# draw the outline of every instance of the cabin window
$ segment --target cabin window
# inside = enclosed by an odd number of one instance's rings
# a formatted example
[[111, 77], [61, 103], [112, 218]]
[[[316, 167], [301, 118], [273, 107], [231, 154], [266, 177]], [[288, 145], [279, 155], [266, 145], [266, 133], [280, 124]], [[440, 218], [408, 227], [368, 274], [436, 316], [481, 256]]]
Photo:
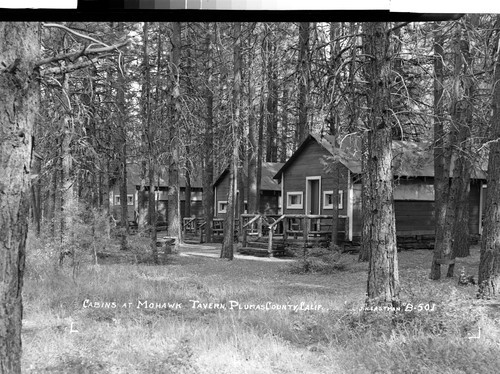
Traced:
[[218, 213], [227, 213], [227, 208], [228, 202], [226, 201], [218, 201]]
[[[127, 205], [134, 205], [134, 199], [133, 194], [128, 194], [127, 197]], [[116, 195], [115, 198], [115, 205], [120, 205], [121, 200], [120, 199], [120, 195]]]
[[297, 192], [287, 192], [287, 208], [290, 209], [303, 209], [303, 194], [302, 190]]
[[[333, 209], [333, 191], [324, 191], [323, 194], [323, 209]], [[338, 190], [338, 209], [343, 209], [343, 190]]]

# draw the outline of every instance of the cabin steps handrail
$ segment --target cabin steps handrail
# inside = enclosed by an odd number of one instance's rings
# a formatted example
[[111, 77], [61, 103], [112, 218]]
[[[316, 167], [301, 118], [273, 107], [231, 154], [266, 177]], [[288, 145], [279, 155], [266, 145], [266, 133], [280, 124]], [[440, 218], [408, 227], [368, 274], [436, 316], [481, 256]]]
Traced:
[[288, 215], [284, 214], [279, 217], [279, 218], [269, 225], [269, 229], [271, 230], [274, 229], [275, 226], [280, 222], [286, 218], [288, 217], [286, 216]]
[[196, 217], [184, 217], [183, 220], [183, 228], [185, 228], [196, 220]]
[[[263, 216], [259, 214], [256, 214], [251, 220], [242, 226], [242, 228], [246, 228], [248, 226], [252, 224], [258, 220]], [[250, 215], [242, 215], [242, 219], [243, 217], [247, 217]]]

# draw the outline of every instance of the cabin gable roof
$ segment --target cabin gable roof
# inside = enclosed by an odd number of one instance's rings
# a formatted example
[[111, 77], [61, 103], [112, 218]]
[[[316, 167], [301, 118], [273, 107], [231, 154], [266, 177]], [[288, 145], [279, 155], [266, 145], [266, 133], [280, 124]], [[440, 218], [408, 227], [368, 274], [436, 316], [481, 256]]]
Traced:
[[[281, 180], [283, 173], [300, 157], [304, 150], [310, 142], [316, 142], [354, 174], [361, 174], [362, 171], [361, 166], [361, 139], [359, 135], [355, 134], [351, 134], [344, 137], [339, 140], [340, 145], [336, 148], [334, 137], [330, 135], [311, 134], [300, 144], [300, 145], [290, 158], [274, 176], [275, 179]], [[399, 177], [434, 177], [434, 164], [433, 147], [432, 143], [428, 142], [392, 141], [393, 157], [393, 175]], [[471, 179], [486, 179], [486, 161], [482, 158], [474, 163], [471, 173]], [[454, 169], [456, 157], [453, 156], [450, 169], [450, 177]]]
[[[262, 162], [261, 186], [261, 190], [276, 191], [282, 190], [278, 183], [274, 178], [274, 176], [279, 169], [285, 164], [276, 162]], [[213, 188], [220, 184], [229, 173], [229, 167], [228, 167], [222, 171], [216, 180], [213, 184]], [[245, 178], [247, 173], [245, 169], [244, 172]]]

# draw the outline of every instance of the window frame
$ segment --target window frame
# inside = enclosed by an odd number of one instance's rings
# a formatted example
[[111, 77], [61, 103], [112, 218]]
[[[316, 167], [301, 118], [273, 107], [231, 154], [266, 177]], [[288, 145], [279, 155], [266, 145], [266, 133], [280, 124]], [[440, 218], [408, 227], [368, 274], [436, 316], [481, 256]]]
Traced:
[[[287, 194], [286, 201], [286, 205], [287, 209], [303, 209], [304, 207], [304, 192], [302, 191], [288, 191]], [[291, 196], [300, 196], [300, 204], [291, 204], [291, 202], [290, 200]]]
[[[328, 204], [327, 201], [328, 203], [327, 195], [333, 195], [333, 190], [326, 190], [324, 191], [323, 192], [323, 209], [333, 209], [333, 204]], [[344, 209], [344, 191], [340, 189], [338, 191], [338, 208], [339, 210]]]
[[[227, 209], [228, 201], [220, 200], [221, 201], [217, 201], [217, 213], [227, 213]], [[225, 204], [225, 208], [223, 209], [221, 209], [222, 204]]]
[[[133, 206], [134, 204], [134, 195], [132, 194], [127, 194], [127, 206]], [[118, 194], [114, 196], [114, 205], [121, 205], [120, 198], [121, 196]]]

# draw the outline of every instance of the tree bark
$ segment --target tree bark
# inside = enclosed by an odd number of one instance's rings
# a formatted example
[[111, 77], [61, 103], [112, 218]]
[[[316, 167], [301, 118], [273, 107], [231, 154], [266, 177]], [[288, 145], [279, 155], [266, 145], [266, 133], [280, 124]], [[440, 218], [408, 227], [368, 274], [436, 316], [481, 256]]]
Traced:
[[191, 217], [191, 195], [192, 191], [191, 182], [190, 172], [187, 168], [185, 174], [185, 203], [184, 216], [187, 217]]
[[[42, 209], [41, 182], [41, 174], [42, 168], [41, 161], [38, 157], [34, 157], [32, 161], [32, 174], [37, 177], [31, 181], [31, 190], [32, 202], [31, 206], [36, 235], [39, 237], [41, 232]], [[33, 140], [33, 148], [35, 151], [35, 140]], [[35, 135], [33, 139], [36, 139]]]
[[264, 43], [264, 48], [266, 65], [267, 87], [266, 120], [266, 138], [267, 142], [266, 147], [266, 162], [277, 162], [278, 151], [277, 146], [278, 145], [277, 138], [277, 124], [278, 120], [277, 116], [278, 102], [277, 97], [278, 93], [277, 76], [276, 56], [275, 52], [276, 48], [276, 42], [274, 39], [273, 31], [269, 29], [267, 24], [265, 24], [266, 32], [266, 37]]
[[368, 83], [367, 102], [367, 107], [371, 109], [368, 115], [368, 128], [365, 134], [367, 146], [363, 153], [365, 170], [363, 170], [362, 186], [365, 197], [363, 204], [363, 209], [366, 213], [363, 218], [363, 247], [369, 254], [369, 263], [367, 293], [367, 304], [399, 306], [399, 282], [395, 223], [393, 201], [392, 148], [392, 133], [390, 111], [391, 57], [389, 53], [389, 35], [387, 23], [366, 23], [363, 47], [368, 59], [364, 66], [365, 79]]
[[[126, 86], [126, 78], [120, 70], [117, 74], [116, 87], [116, 97], [117, 113], [116, 124], [117, 135], [115, 139], [115, 145], [118, 156], [118, 177], [120, 201], [120, 216], [121, 250], [128, 250], [128, 245], [129, 226], [128, 217], [127, 194], [127, 132], [126, 128], [127, 118], [127, 111], [125, 94]], [[117, 29], [120, 34], [124, 33], [124, 26], [121, 21], [118, 25]]]
[[31, 166], [33, 129], [39, 105], [39, 81], [33, 65], [40, 55], [39, 25], [35, 23], [4, 22], [0, 24], [0, 60], [7, 68], [0, 70], [0, 173], [3, 177], [0, 183], [0, 277], [2, 281], [0, 289], [0, 370], [2, 374], [21, 374], [21, 335], [22, 313], [22, 291], [25, 260], [25, 248], [28, 224], [29, 204], [29, 175]]
[[[457, 148], [460, 152], [457, 156], [456, 165], [457, 198], [454, 202], [455, 208], [455, 217], [453, 225], [453, 233], [452, 252], [453, 258], [458, 257], [466, 257], [470, 255], [469, 224], [469, 203], [471, 171], [472, 167], [470, 158], [472, 153], [471, 140], [471, 133], [474, 125], [473, 116], [473, 112], [474, 108], [472, 102], [475, 91], [475, 85], [472, 56], [469, 50], [470, 46], [468, 32], [464, 32], [464, 37], [462, 37], [462, 26], [460, 23], [455, 42], [455, 54], [458, 61], [457, 66], [457, 72], [460, 90], [454, 103], [452, 116], [456, 124], [457, 132]], [[473, 27], [470, 23], [470, 17], [466, 16], [466, 23], [469, 27]], [[453, 276], [453, 267], [449, 268], [448, 276]]]
[[206, 116], [204, 133], [203, 176], [203, 203], [205, 219], [205, 237], [206, 242], [211, 242], [213, 233], [212, 230], [212, 225], [214, 213], [214, 196], [212, 184], [214, 176], [213, 135], [213, 106], [212, 77], [211, 34], [211, 24], [208, 22], [205, 37], [205, 45], [206, 65], [205, 76], [206, 74], [205, 104]]
[[486, 209], [481, 244], [479, 271], [478, 281], [479, 285], [479, 296], [487, 298], [492, 297], [497, 297], [500, 293], [500, 182], [500, 74], [500, 53], [497, 53], [497, 57], [495, 68], [492, 103], [493, 110], [491, 120], [493, 143], [492, 141], [489, 154], [486, 205]]
[[447, 147], [444, 128], [444, 107], [443, 98], [444, 76], [443, 66], [445, 57], [443, 48], [444, 38], [441, 31], [441, 27], [438, 23], [434, 23], [434, 126], [434, 166], [435, 214], [435, 242], [433, 259], [431, 269], [430, 278], [434, 280], [440, 279], [441, 275], [440, 265], [443, 259], [446, 255], [446, 242], [450, 241], [445, 237], [446, 231], [446, 220], [449, 185], [449, 171], [450, 157]]
[[143, 78], [142, 97], [144, 128], [146, 143], [145, 151], [147, 151], [149, 192], [148, 197], [148, 213], [150, 228], [150, 246], [154, 264], [159, 264], [157, 245], [157, 231], [156, 198], [155, 180], [156, 160], [154, 141], [156, 136], [156, 126], [152, 119], [151, 80], [149, 57], [149, 23], [145, 22], [143, 26]]
[[[233, 73], [234, 77], [233, 94], [233, 119], [231, 123], [232, 142], [233, 150], [229, 176], [230, 181], [227, 210], [224, 226], [224, 235], [223, 244], [220, 257], [225, 259], [232, 260], [234, 255], [235, 213], [236, 194], [235, 185], [238, 178], [238, 172], [240, 144], [240, 122], [241, 86], [241, 23], [236, 22], [233, 27], [233, 34], [234, 42], [233, 57], [234, 64]], [[244, 193], [241, 189], [239, 193]]]
[[258, 191], [257, 174], [257, 162], [259, 150], [258, 131], [256, 117], [256, 105], [254, 102], [256, 98], [255, 92], [255, 81], [252, 76], [250, 67], [249, 65], [248, 74], [248, 84], [249, 90], [248, 103], [249, 107], [248, 114], [249, 131], [248, 164], [248, 212], [252, 214], [258, 213], [257, 196]]
[[62, 164], [61, 173], [62, 188], [61, 195], [61, 236], [63, 247], [60, 254], [59, 263], [62, 266], [65, 255], [70, 252], [74, 258], [74, 252], [70, 244], [72, 232], [71, 231], [74, 212], [75, 207], [74, 202], [74, 179], [72, 175], [72, 165], [71, 144], [73, 136], [73, 130], [71, 127], [71, 107], [69, 87], [69, 75], [64, 73], [62, 87], [62, 95], [64, 104], [61, 109], [66, 113], [63, 116], [61, 150], [61, 160]]
[[287, 105], [288, 103], [288, 97], [289, 93], [287, 88], [283, 88], [282, 104], [281, 127], [281, 142], [280, 155], [279, 162], [284, 163], [287, 161], [287, 157], [288, 135], [289, 128], [288, 111]]
[[172, 120], [170, 130], [173, 135], [173, 139], [170, 139], [170, 144], [173, 144], [170, 160], [169, 171], [168, 218], [168, 235], [176, 238], [175, 250], [178, 250], [178, 246], [181, 240], [181, 231], [179, 193], [179, 125], [180, 118], [178, 110], [180, 91], [180, 80], [181, 36], [181, 22], [173, 22], [172, 45], [172, 64], [174, 71], [172, 79], [171, 116]]
[[298, 101], [298, 123], [296, 137], [296, 145], [300, 144], [306, 137], [308, 133], [308, 124], [307, 120], [308, 112], [309, 74], [309, 48], [310, 26], [309, 22], [301, 22], [299, 26], [299, 68]]
[[265, 110], [263, 89], [261, 88], [259, 111], [260, 116], [258, 126], [258, 141], [257, 150], [258, 148], [257, 157], [257, 177], [256, 182], [257, 186], [256, 197], [256, 205], [258, 213], [263, 213], [260, 202], [261, 200], [261, 190], [262, 168], [263, 159], [264, 137], [264, 130], [265, 114]]

